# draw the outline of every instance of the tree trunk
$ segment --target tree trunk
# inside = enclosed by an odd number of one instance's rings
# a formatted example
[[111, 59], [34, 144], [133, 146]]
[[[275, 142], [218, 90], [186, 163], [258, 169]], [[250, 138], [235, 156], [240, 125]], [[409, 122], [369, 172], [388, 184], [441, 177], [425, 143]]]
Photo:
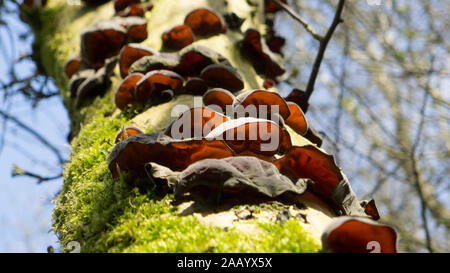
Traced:
[[[172, 203], [172, 195], [159, 199], [150, 188], [136, 186], [125, 178], [114, 182], [109, 171], [107, 158], [114, 145], [115, 136], [122, 126], [135, 125], [147, 132], [163, 130], [173, 118], [171, 111], [175, 105], [184, 104], [192, 107], [196, 100], [201, 102], [201, 96], [182, 95], [175, 97], [172, 101], [152, 107], [140, 113], [130, 110], [122, 112], [114, 105], [114, 93], [121, 81], [117, 66], [113, 76], [111, 86], [104, 96], [96, 98], [78, 109], [69, 93], [68, 80], [63, 71], [64, 64], [70, 56], [80, 51], [80, 32], [98, 21], [111, 19], [114, 14], [113, 2], [109, 2], [97, 7], [71, 6], [63, 0], [50, 0], [46, 7], [41, 10], [39, 16], [29, 19], [35, 34], [35, 56], [48, 76], [53, 77], [60, 90], [71, 119], [71, 129], [76, 136], [71, 144], [72, 151], [64, 173], [64, 183], [61, 193], [56, 197], [53, 221], [54, 229], [60, 239], [62, 251], [68, 251], [72, 241], [78, 242], [84, 252], [243, 252], [247, 251], [264, 252], [315, 252], [321, 249], [320, 236], [323, 229], [335, 215], [326, 205], [306, 193], [300, 200], [307, 208], [276, 202], [270, 202], [237, 207], [214, 209], [187, 202], [176, 205]], [[199, 7], [207, 7], [221, 14], [233, 12], [246, 20], [241, 29], [254, 28], [264, 32], [262, 3], [251, 7], [245, 0], [195, 0], [177, 1], [153, 0], [154, 8], [146, 14], [149, 36], [142, 44], [157, 50], [161, 50], [161, 36], [163, 32], [183, 22], [187, 12]], [[245, 82], [245, 90], [261, 88], [263, 81], [256, 73], [245, 57], [241, 56], [238, 43], [243, 37], [242, 32], [228, 30], [225, 34], [195, 41], [223, 54], [239, 71]], [[294, 216], [301, 214], [306, 215], [306, 221], [296, 217], [283, 223], [277, 222], [277, 215], [286, 208]], [[293, 144], [304, 144], [306, 140], [291, 133]], [[257, 218], [246, 220], [239, 216], [251, 214]]]

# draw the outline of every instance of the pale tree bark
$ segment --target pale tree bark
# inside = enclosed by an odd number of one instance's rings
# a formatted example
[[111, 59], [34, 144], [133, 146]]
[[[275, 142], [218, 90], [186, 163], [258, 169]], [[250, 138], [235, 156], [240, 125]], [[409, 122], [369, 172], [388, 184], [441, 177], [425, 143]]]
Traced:
[[[95, 99], [92, 104], [78, 109], [74, 105], [74, 101], [69, 97], [68, 80], [63, 73], [63, 65], [69, 57], [80, 50], [80, 33], [86, 28], [99, 21], [111, 19], [114, 14], [112, 2], [93, 8], [75, 5], [69, 5], [63, 0], [50, 0], [41, 13], [40, 25], [33, 28], [39, 38], [38, 53], [46, 74], [54, 78], [62, 94], [72, 122], [72, 130], [79, 135], [83, 135], [83, 131], [96, 122], [93, 117], [98, 116], [103, 103], [113, 104], [114, 93], [121, 81], [117, 67], [112, 78], [112, 85], [102, 99]], [[265, 33], [264, 16], [262, 11], [263, 1], [227, 0], [229, 1], [203, 0], [169, 1], [154, 0], [154, 8], [144, 16], [148, 22], [149, 37], [142, 44], [157, 50], [161, 49], [161, 36], [163, 32], [183, 22], [186, 15], [190, 10], [201, 7], [209, 8], [220, 14], [234, 12], [240, 17], [246, 19], [241, 29], [255, 28], [261, 32]], [[54, 218], [55, 231], [59, 235], [64, 251], [68, 242], [75, 241], [80, 243], [82, 251], [117, 251], [117, 249], [98, 249], [95, 244], [85, 247], [85, 243], [100, 233], [107, 237], [111, 224], [107, 222], [102, 227], [91, 227], [91, 222], [81, 223], [81, 228], [71, 221], [79, 220], [76, 215], [70, 214], [66, 208], [71, 202], [73, 207], [80, 206], [81, 198], [76, 192], [78, 186], [83, 186], [83, 181], [70, 171], [79, 155], [80, 149], [92, 149], [93, 154], [99, 147], [89, 147], [89, 143], [83, 144], [75, 137], [72, 154], [68, 163], [71, 168], [64, 173], [65, 183], [62, 192], [56, 201], [56, 212]], [[205, 39], [201, 39], [195, 42], [206, 46], [224, 55], [239, 71], [245, 82], [245, 90], [262, 88], [263, 79], [257, 75], [249, 62], [239, 51], [239, 42], [243, 37], [243, 31], [229, 31], [224, 34]], [[182, 203], [175, 207], [181, 217], [193, 214], [199, 225], [226, 228], [234, 228], [251, 236], [258, 236], [258, 223], [243, 223], [236, 218], [236, 212], [231, 208], [219, 212], [213, 211], [209, 208], [194, 207], [189, 203]], [[152, 107], [127, 119], [124, 125], [134, 125], [146, 131], [160, 131], [165, 129], [171, 120], [175, 118], [171, 113], [174, 106], [182, 104], [192, 107], [202, 99], [189, 95], [176, 96], [172, 101]], [[289, 207], [291, 214], [300, 213], [306, 215], [307, 223], [300, 223], [309, 236], [316, 244], [320, 245], [320, 236], [323, 229], [336, 215], [325, 204], [314, 197], [307, 194], [299, 199], [308, 207], [304, 208]], [[259, 205], [261, 212], [254, 212], [259, 222], [274, 223], [281, 209], [272, 207], [265, 209], [266, 205]], [[301, 145], [310, 142], [291, 132], [294, 145]], [[113, 113], [103, 113], [111, 119], [122, 117], [120, 110], [113, 107]], [[130, 235], [135, 244], [145, 244], [145, 240], [136, 235]], [[105, 142], [111, 142], [115, 135], [104, 135]], [[96, 172], [92, 166], [83, 171], [87, 173]], [[122, 217], [118, 215], [113, 221], [120, 222]], [[147, 217], [164, 217], [164, 215], [155, 214]], [[272, 57], [281, 61], [280, 55]], [[131, 248], [127, 251], [143, 251]], [[194, 247], [192, 251], [203, 251]], [[280, 239], [289, 240], [289, 236]], [[133, 207], [132, 200], [129, 207]], [[254, 5], [248, 4], [255, 1]]]

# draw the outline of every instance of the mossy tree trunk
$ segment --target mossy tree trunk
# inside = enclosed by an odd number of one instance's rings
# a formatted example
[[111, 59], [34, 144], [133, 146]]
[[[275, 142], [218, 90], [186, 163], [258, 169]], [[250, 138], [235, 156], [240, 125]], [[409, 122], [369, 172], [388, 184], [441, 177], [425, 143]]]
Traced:
[[[334, 214], [323, 204], [306, 195], [301, 200], [308, 207], [298, 208], [280, 203], [265, 203], [242, 208], [234, 207], [217, 212], [188, 203], [173, 205], [171, 195], [159, 199], [149, 187], [136, 187], [126, 179], [113, 180], [107, 166], [107, 158], [114, 144], [114, 137], [123, 125], [136, 125], [147, 132], [165, 129], [172, 118], [171, 109], [178, 104], [193, 105], [200, 97], [181, 95], [169, 102], [152, 107], [142, 112], [130, 111], [121, 112], [114, 106], [114, 93], [121, 80], [117, 67], [113, 77], [111, 86], [104, 96], [93, 99], [80, 108], [75, 108], [75, 104], [69, 93], [68, 80], [62, 71], [65, 61], [80, 50], [80, 34], [83, 29], [99, 21], [110, 19], [114, 14], [113, 3], [109, 2], [97, 7], [71, 6], [63, 0], [51, 0], [30, 23], [36, 35], [35, 54], [46, 74], [54, 78], [59, 87], [71, 119], [71, 129], [76, 135], [71, 145], [72, 151], [64, 172], [64, 181], [62, 192], [56, 197], [53, 223], [54, 229], [60, 240], [64, 252], [71, 241], [77, 241], [84, 252], [180, 252], [184, 251], [201, 252], [205, 251], [224, 252], [266, 251], [271, 252], [314, 252], [320, 250], [320, 234], [325, 225], [330, 222]], [[154, 0], [154, 8], [145, 15], [148, 22], [149, 38], [142, 44], [161, 50], [161, 34], [172, 27], [183, 22], [185, 16], [190, 10], [200, 7], [207, 7], [221, 14], [233, 12], [246, 20], [241, 29], [254, 28], [264, 32], [262, 4], [252, 6], [243, 0], [196, 0], [176, 1]], [[251, 65], [240, 53], [238, 43], [243, 34], [238, 31], [227, 31], [227, 33], [195, 42], [209, 47], [221, 53], [239, 70], [245, 81], [245, 90], [261, 88], [263, 80], [256, 75]], [[307, 223], [296, 218], [282, 224], [276, 221], [277, 212], [287, 208], [294, 215], [301, 213], [307, 216]], [[250, 208], [257, 219], [238, 220], [236, 214], [247, 213]], [[292, 135], [294, 144], [303, 144], [306, 140]]]

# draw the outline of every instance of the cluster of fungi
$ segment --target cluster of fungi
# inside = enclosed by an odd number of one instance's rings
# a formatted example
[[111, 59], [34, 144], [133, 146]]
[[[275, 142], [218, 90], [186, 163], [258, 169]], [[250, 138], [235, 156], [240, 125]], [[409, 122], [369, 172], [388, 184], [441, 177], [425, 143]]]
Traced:
[[[285, 98], [277, 93], [261, 89], [244, 91], [244, 81], [236, 68], [221, 54], [194, 42], [197, 38], [223, 34], [228, 30], [239, 30], [243, 20], [233, 13], [224, 15], [225, 20], [207, 8], [196, 9], [188, 13], [183, 23], [162, 34], [164, 52], [160, 52], [140, 44], [147, 37], [146, 22], [142, 17], [145, 11], [151, 9], [151, 4], [141, 4], [139, 0], [115, 0], [116, 16], [111, 20], [99, 23], [83, 32], [81, 39], [81, 54], [66, 63], [66, 72], [70, 80], [71, 95], [79, 101], [88, 96], [99, 94], [107, 89], [108, 79], [117, 63], [123, 80], [115, 94], [115, 105], [121, 110], [140, 104], [145, 105], [163, 103], [180, 94], [202, 96], [203, 106], [189, 109], [169, 124], [164, 132], [154, 132], [146, 133], [135, 127], [125, 127], [117, 134], [114, 147], [110, 154], [108, 166], [115, 180], [123, 173], [149, 179], [161, 194], [173, 193], [176, 200], [188, 194], [191, 198], [217, 206], [229, 199], [243, 202], [257, 198], [268, 200], [283, 200], [294, 199], [306, 193], [311, 194], [323, 201], [338, 216], [323, 233], [323, 246], [334, 252], [369, 252], [368, 244], [373, 241], [380, 243], [380, 252], [396, 252], [396, 233], [391, 227], [378, 223], [379, 216], [374, 200], [359, 202], [347, 179], [335, 162], [333, 157], [320, 149], [322, 140], [304, 117], [308, 107], [303, 91], [295, 89]], [[263, 48], [260, 33], [254, 29], [247, 29], [242, 35], [240, 45], [242, 56], [247, 58], [257, 73], [265, 79], [264, 86], [273, 84], [284, 71]], [[270, 29], [266, 42], [270, 49], [279, 53], [283, 40]], [[294, 146], [291, 138], [295, 133], [308, 140], [304, 146]], [[245, 111], [250, 106], [266, 109], [269, 115]], [[266, 1], [266, 13], [273, 13], [279, 9], [270, 1]]]

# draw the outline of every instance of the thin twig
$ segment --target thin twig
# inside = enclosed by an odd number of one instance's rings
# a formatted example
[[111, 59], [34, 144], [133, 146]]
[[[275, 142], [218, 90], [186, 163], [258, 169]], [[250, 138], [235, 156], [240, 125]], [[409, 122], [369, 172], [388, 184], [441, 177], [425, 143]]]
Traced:
[[16, 165], [14, 165], [13, 170], [13, 176], [26, 176], [37, 179], [37, 184], [41, 184], [43, 182], [49, 181], [61, 178], [62, 177], [62, 173], [58, 174], [58, 175], [46, 177], [39, 175], [38, 174], [23, 170], [22, 168]]
[[313, 37], [315, 39], [320, 42], [323, 40], [323, 37], [316, 32], [312, 27], [311, 25], [307, 23], [305, 19], [304, 19], [291, 8], [287, 5], [277, 0], [270, 0], [274, 3], [289, 14], [293, 19], [301, 23], [304, 27]]
[[65, 161], [59, 150], [53, 145], [49, 142], [43, 136], [33, 129], [19, 120], [15, 117], [8, 114], [1, 110], [0, 111], [0, 116], [3, 116], [3, 118], [13, 121], [14, 123], [35, 137], [43, 144], [53, 152], [57, 158], [60, 164], [63, 164]]
[[310, 100], [309, 99], [314, 89], [315, 82], [318, 74], [327, 45], [331, 38], [338, 24], [342, 22], [341, 15], [345, 4], [345, 0], [340, 0], [336, 9], [335, 15], [333, 21], [324, 38], [320, 42], [320, 44], [318, 52], [311, 72], [306, 90], [306, 100]]

